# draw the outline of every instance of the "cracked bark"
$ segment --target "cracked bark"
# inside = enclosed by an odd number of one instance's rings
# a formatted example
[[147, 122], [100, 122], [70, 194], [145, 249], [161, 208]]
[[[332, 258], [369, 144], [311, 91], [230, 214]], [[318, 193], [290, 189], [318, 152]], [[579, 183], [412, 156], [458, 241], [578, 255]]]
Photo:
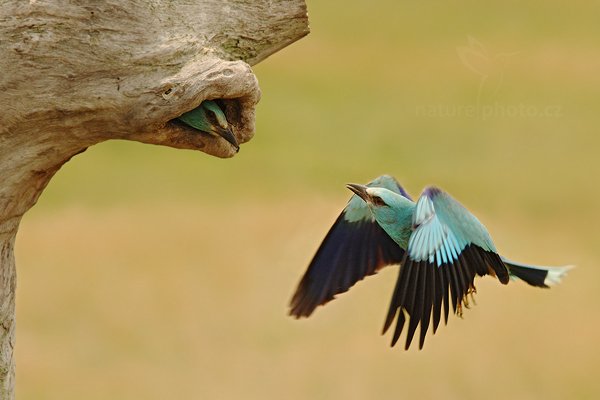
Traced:
[[254, 109], [261, 96], [257, 81], [249, 65], [256, 63], [307, 34], [308, 24], [304, 0], [175, 0], [129, 1], [105, 0], [94, 2], [79, 0], [5, 0], [0, 10], [0, 123], [0, 266], [0, 399], [14, 399], [15, 288], [16, 274], [13, 249], [16, 233], [22, 216], [36, 201], [56, 171], [72, 157], [94, 144], [111, 139], [122, 139], [201, 151], [214, 156], [226, 158], [235, 155], [235, 150], [225, 140], [209, 137], [170, 120], [198, 106], [205, 99], [223, 99], [227, 116], [234, 126], [238, 141], [245, 144], [254, 133]]

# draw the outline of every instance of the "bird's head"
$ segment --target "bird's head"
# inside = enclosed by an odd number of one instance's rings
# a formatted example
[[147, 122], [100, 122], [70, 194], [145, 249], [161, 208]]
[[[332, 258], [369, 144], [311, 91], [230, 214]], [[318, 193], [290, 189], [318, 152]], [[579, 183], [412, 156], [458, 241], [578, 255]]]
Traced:
[[234, 146], [239, 151], [239, 145], [234, 135], [231, 124], [229, 124], [225, 114], [219, 105], [214, 100], [205, 100], [197, 108], [186, 113], [180, 116], [178, 119], [188, 125], [209, 135], [221, 137]]
[[365, 202], [371, 211], [376, 221], [386, 230], [386, 225], [391, 225], [398, 224], [400, 220], [405, 218], [407, 214], [407, 210], [414, 208], [414, 203], [405, 197], [385, 188], [379, 187], [368, 187], [363, 184], [347, 184], [347, 188], [353, 192]]

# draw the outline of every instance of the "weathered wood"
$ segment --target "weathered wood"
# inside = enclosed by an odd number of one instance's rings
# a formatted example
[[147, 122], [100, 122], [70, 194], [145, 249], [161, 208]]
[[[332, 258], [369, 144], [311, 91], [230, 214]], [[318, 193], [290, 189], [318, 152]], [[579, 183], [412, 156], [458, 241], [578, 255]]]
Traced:
[[173, 118], [196, 107], [205, 99], [225, 98], [227, 118], [233, 123], [238, 141], [243, 144], [252, 137], [254, 129], [254, 108], [260, 97], [258, 83], [248, 64], [255, 63], [309, 33], [304, 0], [153, 0], [146, 1], [4, 0], [0, 9], [0, 185], [0, 400], [14, 397], [14, 294], [16, 278], [13, 249], [16, 232], [22, 215], [33, 205], [55, 172], [69, 159], [94, 144], [111, 139], [124, 139], [188, 149], [196, 149], [218, 157], [231, 157], [236, 153], [228, 143], [171, 122]]

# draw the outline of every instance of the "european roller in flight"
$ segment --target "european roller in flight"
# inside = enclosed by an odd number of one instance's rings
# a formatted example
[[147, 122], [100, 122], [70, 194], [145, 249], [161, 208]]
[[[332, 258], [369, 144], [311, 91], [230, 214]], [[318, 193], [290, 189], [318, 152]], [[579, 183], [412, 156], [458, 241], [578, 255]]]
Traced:
[[396, 320], [391, 345], [395, 345], [407, 325], [405, 349], [409, 348], [416, 330], [420, 326], [419, 349], [423, 347], [426, 334], [431, 324], [435, 334], [443, 313], [446, 324], [451, 307], [454, 314], [462, 316], [463, 306], [469, 307], [468, 298], [476, 292], [474, 281], [476, 276], [492, 275], [505, 285], [512, 280], [521, 280], [532, 286], [544, 288], [559, 283], [570, 267], [551, 267], [527, 265], [510, 261], [499, 254], [488, 231], [478, 219], [447, 193], [436, 187], [427, 187], [415, 203], [393, 177], [384, 174], [366, 185], [352, 184], [346, 185], [354, 194], [322, 242], [300, 282], [291, 301], [290, 315], [297, 318], [310, 316], [316, 307], [332, 300], [338, 294], [348, 291], [355, 283], [389, 265], [400, 264], [399, 273], [383, 329], [384, 335]]
[[212, 100], [205, 100], [196, 108], [178, 117], [178, 120], [193, 128], [215, 137], [221, 137], [235, 147], [236, 151], [239, 151], [239, 145], [234, 135], [231, 124], [227, 120], [226, 115], [216, 101]]

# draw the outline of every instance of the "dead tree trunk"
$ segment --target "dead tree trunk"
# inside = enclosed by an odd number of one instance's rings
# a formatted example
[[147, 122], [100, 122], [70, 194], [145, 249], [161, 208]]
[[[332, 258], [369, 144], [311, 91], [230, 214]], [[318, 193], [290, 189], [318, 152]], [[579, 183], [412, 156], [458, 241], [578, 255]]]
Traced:
[[94, 144], [110, 139], [124, 139], [201, 151], [219, 157], [232, 157], [236, 152], [227, 142], [200, 134], [196, 131], [171, 122], [174, 118], [196, 107], [205, 99], [223, 99], [228, 120], [234, 125], [238, 142], [243, 143], [252, 138], [254, 127], [254, 108], [260, 97], [257, 81], [248, 64], [254, 64], [307, 34], [308, 28], [304, 0], [104, 0], [91, 2], [75, 0], [4, 0], [0, 12], [0, 242], [0, 399], [14, 399], [15, 284], [16, 280], [13, 246], [21, 217], [35, 202], [56, 171], [69, 159]]

